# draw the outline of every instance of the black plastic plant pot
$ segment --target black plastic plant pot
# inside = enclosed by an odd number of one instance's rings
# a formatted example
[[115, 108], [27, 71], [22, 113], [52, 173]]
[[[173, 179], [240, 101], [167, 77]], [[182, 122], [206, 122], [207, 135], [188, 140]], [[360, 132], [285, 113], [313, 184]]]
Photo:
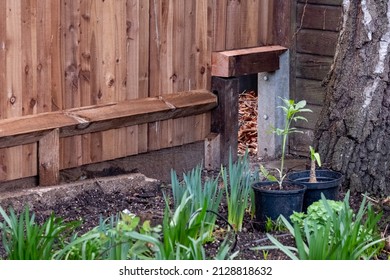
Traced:
[[287, 175], [287, 180], [297, 182], [306, 186], [307, 188], [304, 197], [303, 206], [303, 210], [305, 213], [307, 209], [312, 203], [321, 199], [321, 193], [323, 193], [326, 199], [333, 200], [338, 200], [339, 189], [343, 176], [341, 173], [335, 171], [329, 170], [316, 170], [317, 183], [309, 183], [310, 171], [306, 170], [307, 171], [300, 171], [291, 173]]
[[255, 195], [255, 228], [264, 232], [267, 219], [276, 220], [282, 214], [286, 219], [290, 220], [289, 216], [296, 212], [302, 212], [304, 194], [307, 186], [297, 183], [284, 181], [282, 187], [288, 185], [293, 185], [297, 186], [297, 189], [290, 190], [288, 189], [268, 190], [267, 186], [274, 184], [276, 182], [269, 181], [255, 182], [252, 187]]

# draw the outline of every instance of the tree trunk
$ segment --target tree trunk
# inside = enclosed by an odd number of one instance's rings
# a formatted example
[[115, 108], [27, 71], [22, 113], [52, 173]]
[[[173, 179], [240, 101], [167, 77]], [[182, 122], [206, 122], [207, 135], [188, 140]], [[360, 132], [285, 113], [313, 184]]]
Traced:
[[333, 65], [328, 77], [327, 82], [325, 103], [315, 131], [315, 146], [327, 166], [334, 170], [342, 172], [345, 176], [344, 185], [353, 191], [364, 192], [379, 195], [390, 195], [390, 91], [389, 76], [390, 12], [390, 0], [344, 0], [344, 8], [343, 25], [340, 35]]

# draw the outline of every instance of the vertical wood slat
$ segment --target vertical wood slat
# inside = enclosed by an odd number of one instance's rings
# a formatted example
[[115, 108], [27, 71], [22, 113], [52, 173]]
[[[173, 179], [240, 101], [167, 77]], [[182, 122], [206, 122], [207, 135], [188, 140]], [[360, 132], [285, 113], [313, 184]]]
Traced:
[[39, 185], [44, 186], [54, 185], [59, 183], [60, 158], [59, 135], [59, 129], [57, 128], [52, 131], [44, 136], [39, 140], [39, 157]]
[[228, 50], [236, 48], [241, 48], [242, 46], [240, 39], [241, 39], [240, 32], [241, 24], [240, 26], [241, 6], [241, 1], [237, 0], [232, 0], [227, 2], [227, 16], [226, 31], [225, 29], [226, 35], [226, 50]]
[[[186, 34], [185, 25], [185, 1], [175, 0], [173, 3], [173, 11], [172, 28], [172, 47], [170, 48], [171, 52], [168, 56], [172, 58], [172, 71], [169, 78], [172, 86], [171, 92], [179, 92], [185, 90], [185, 82], [188, 78], [185, 72], [185, 64], [184, 62], [188, 56], [186, 55], [188, 52], [191, 53], [191, 49], [185, 49], [185, 32]], [[182, 145], [184, 142], [185, 129], [184, 126], [184, 118], [179, 118], [171, 121], [172, 129], [172, 133], [170, 146], [175, 146]]]
[[[150, 6], [149, 1], [141, 1], [139, 9], [139, 33], [138, 31], [139, 41], [138, 64], [139, 64], [138, 71], [138, 75], [139, 79], [138, 82], [139, 86], [137, 91], [140, 98], [149, 96], [149, 66], [154, 62], [150, 60], [149, 54], [150, 26], [150, 21], [149, 17], [150, 11]], [[138, 135], [137, 152], [140, 153], [146, 152], [148, 148], [148, 124], [138, 125]]]
[[[22, 115], [28, 115], [37, 113], [37, 103], [38, 98], [37, 89], [38, 85], [37, 78], [37, 61], [39, 58], [37, 54], [38, 46], [37, 30], [38, 14], [36, 1], [22, 1], [21, 6], [21, 16], [24, 21], [21, 21], [22, 43], [23, 47], [21, 51], [22, 59], [22, 66], [24, 70], [21, 83], [22, 85], [23, 98], [22, 103]], [[25, 177], [37, 172], [36, 144], [22, 145], [22, 156], [23, 160], [21, 163], [22, 176]], [[43, 13], [39, 13], [40, 16]]]
[[[90, 24], [91, 36], [90, 40], [91, 68], [93, 70], [91, 73], [91, 104], [98, 104], [99, 100], [102, 96], [102, 91], [101, 82], [103, 74], [101, 60], [102, 62], [102, 47], [100, 42], [102, 34], [102, 11], [100, 7], [100, 1], [91, 1], [90, 15], [91, 17]], [[97, 162], [102, 161], [102, 154], [103, 138], [101, 132], [91, 133], [91, 137], [90, 152], [91, 162]]]
[[[79, 78], [81, 97], [81, 106], [87, 106], [92, 104], [92, 89], [91, 72], [93, 71], [92, 67], [91, 56], [91, 39], [93, 31], [91, 27], [91, 12], [90, 10], [92, 5], [91, 0], [86, 0], [81, 2], [80, 11], [80, 67]], [[91, 134], [85, 134], [81, 136], [81, 160], [83, 164], [87, 164], [92, 162], [91, 155]]]
[[[115, 39], [115, 3], [112, 1], [100, 1], [101, 16], [100, 23], [102, 26], [102, 31], [99, 43], [102, 49], [102, 72], [101, 81], [102, 95], [98, 103], [101, 104], [108, 103], [118, 98], [114, 89], [118, 86], [115, 75], [115, 59], [114, 55], [116, 42]], [[110, 130], [102, 132], [102, 160], [108, 160], [114, 158], [118, 151], [118, 130]], [[105, 42], [112, 42], [108, 44]]]
[[[144, 33], [148, 34], [149, 30], [142, 30], [144, 22], [142, 18], [142, 11], [140, 3], [138, 0], [127, 1], [126, 38], [127, 54], [127, 75], [126, 79], [127, 91], [127, 99], [137, 98], [139, 94], [145, 98], [145, 92], [141, 92], [140, 80], [143, 78], [139, 76], [142, 71], [141, 56], [142, 43], [144, 42], [141, 38]], [[142, 136], [141, 135], [140, 126], [133, 126], [126, 128], [127, 139], [126, 150], [127, 154], [137, 154], [140, 145], [139, 140]], [[144, 131], [142, 135], [147, 135]], [[148, 45], [147, 41], [145, 45]], [[143, 56], [142, 59], [146, 59]]]
[[212, 23], [213, 30], [212, 35], [213, 33], [212, 40], [213, 38], [212, 45], [212, 51], [221, 51], [226, 49], [226, 38], [227, 10], [227, 0], [213, 0], [212, 3], [213, 18]]
[[[1, 68], [0, 77], [0, 93], [6, 93], [6, 72], [5, 70], [7, 66], [6, 63], [7, 62], [6, 55], [6, 47], [8, 43], [6, 41], [6, 1], [2, 0], [2, 4], [5, 6], [0, 10], [0, 70]], [[0, 149], [0, 180], [7, 180], [7, 167], [8, 163], [7, 156], [7, 149]], [[6, 112], [6, 108], [7, 104], [5, 98], [0, 96], [0, 119], [3, 119], [7, 118]]]
[[[21, 17], [21, 1], [6, 0], [6, 39], [5, 46], [7, 50], [6, 57], [6, 86], [5, 90], [2, 94], [6, 97], [5, 115], [9, 118], [13, 117], [22, 116], [22, 111], [23, 96], [21, 80], [22, 82], [22, 59], [21, 55], [22, 50]], [[21, 147], [14, 147], [7, 149], [7, 179], [11, 179], [21, 177], [23, 176], [22, 171], [20, 167], [23, 166], [23, 148]]]
[[[62, 87], [62, 91], [63, 109], [75, 108], [81, 106], [80, 80], [78, 75], [80, 68], [80, 40], [81, 12], [80, 1], [65, 0], [61, 2], [61, 39], [61, 54], [63, 63], [64, 79]], [[82, 163], [82, 147], [81, 136], [75, 136], [61, 139], [61, 168], [66, 168], [83, 164]]]

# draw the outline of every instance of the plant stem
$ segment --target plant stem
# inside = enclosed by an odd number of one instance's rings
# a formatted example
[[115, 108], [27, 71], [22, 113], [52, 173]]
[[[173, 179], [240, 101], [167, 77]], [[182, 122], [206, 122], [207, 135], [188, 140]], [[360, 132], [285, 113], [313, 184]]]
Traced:
[[283, 134], [282, 147], [281, 165], [280, 173], [279, 188], [282, 189], [283, 177], [284, 163], [286, 146], [288, 131], [289, 133], [289, 128], [291, 124], [291, 120], [287, 120], [287, 122], [286, 122]]
[[309, 182], [310, 183], [317, 183], [316, 175], [315, 160], [311, 159], [310, 177]]

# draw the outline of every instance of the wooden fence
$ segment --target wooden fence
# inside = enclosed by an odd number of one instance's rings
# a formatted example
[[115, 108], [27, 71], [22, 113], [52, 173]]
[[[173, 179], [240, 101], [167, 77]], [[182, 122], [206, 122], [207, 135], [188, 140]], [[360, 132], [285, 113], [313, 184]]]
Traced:
[[298, 0], [296, 8], [297, 12], [296, 19], [296, 28], [295, 77], [294, 81], [295, 85], [295, 93], [293, 97], [298, 100], [304, 99], [309, 103], [308, 107], [314, 112], [307, 115], [309, 122], [300, 122], [298, 125], [303, 134], [294, 134], [290, 142], [291, 146], [291, 152], [308, 156], [308, 147], [311, 143], [314, 135], [313, 131], [323, 104], [325, 93], [325, 89], [322, 84], [328, 73], [331, 67], [339, 33], [341, 26], [342, 6], [342, 0]]
[[[210, 89], [211, 52], [223, 50], [266, 45], [272, 43], [274, 6], [277, 0], [101, 0], [0, 0], [0, 120], [6, 120], [6, 124], [11, 126], [32, 115], [79, 110], [86, 106], [101, 106], [174, 93]], [[210, 131], [210, 112], [200, 113], [193, 111], [191, 116], [173, 118], [79, 135], [61, 138], [59, 145], [59, 169], [64, 169], [203, 140]], [[0, 149], [0, 180], [4, 181], [38, 175], [38, 144], [30, 143], [22, 145]], [[49, 114], [45, 125], [57, 122]], [[49, 141], [42, 141], [41, 145], [54, 145]], [[136, 101], [127, 106], [138, 106]], [[0, 128], [0, 133], [8, 134]], [[30, 122], [37, 121], [31, 117]]]

